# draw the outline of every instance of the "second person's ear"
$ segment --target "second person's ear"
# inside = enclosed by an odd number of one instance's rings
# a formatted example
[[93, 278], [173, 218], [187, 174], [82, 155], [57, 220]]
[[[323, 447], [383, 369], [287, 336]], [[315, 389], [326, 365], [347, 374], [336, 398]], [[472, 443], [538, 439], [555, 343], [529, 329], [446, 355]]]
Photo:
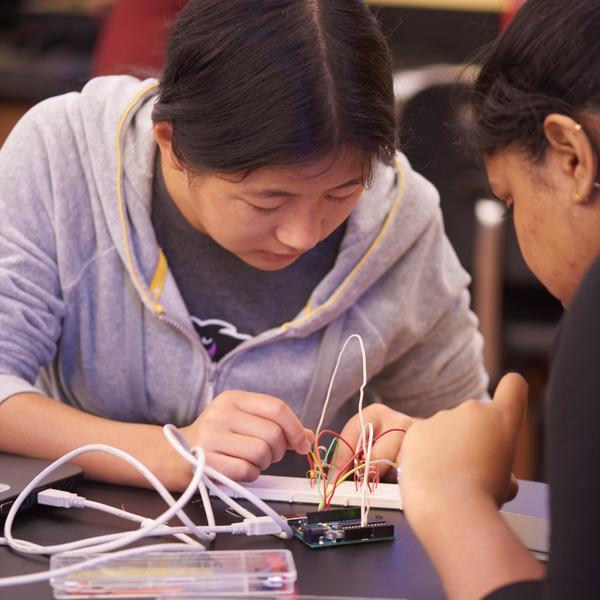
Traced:
[[571, 118], [565, 115], [553, 113], [547, 116], [544, 122], [544, 129], [547, 142], [550, 148], [557, 156], [562, 174], [571, 179], [572, 197], [575, 202], [584, 202], [588, 200], [593, 192], [598, 170], [598, 159], [596, 153], [589, 137], [583, 126]]

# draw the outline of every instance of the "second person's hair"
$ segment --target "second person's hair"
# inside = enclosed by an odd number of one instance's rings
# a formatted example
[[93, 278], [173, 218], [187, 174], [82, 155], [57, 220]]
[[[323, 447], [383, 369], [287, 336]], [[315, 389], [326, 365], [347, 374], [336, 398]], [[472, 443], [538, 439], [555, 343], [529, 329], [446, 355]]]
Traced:
[[471, 134], [472, 145], [480, 154], [489, 155], [512, 146], [525, 152], [535, 160], [542, 159], [546, 148], [544, 121], [547, 114], [560, 113], [582, 121], [586, 111], [600, 111], [600, 2], [596, 0], [528, 0], [504, 32], [492, 46], [485, 57], [472, 97], [473, 128]]

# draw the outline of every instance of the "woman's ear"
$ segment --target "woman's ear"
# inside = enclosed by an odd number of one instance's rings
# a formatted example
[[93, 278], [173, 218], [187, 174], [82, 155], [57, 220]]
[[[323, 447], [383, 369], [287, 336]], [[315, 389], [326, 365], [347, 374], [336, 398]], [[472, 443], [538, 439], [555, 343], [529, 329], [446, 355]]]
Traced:
[[563, 174], [569, 177], [572, 183], [572, 197], [575, 202], [586, 202], [592, 195], [598, 171], [598, 158], [586, 131], [581, 125], [571, 118], [565, 115], [553, 113], [547, 116], [544, 122], [544, 129], [547, 142], [550, 148], [558, 158], [558, 163]]
[[172, 143], [173, 130], [172, 123], [165, 121], [161, 121], [153, 123], [153, 132], [155, 140], [158, 145], [161, 156], [161, 161], [166, 164], [169, 168], [179, 171], [184, 172], [185, 170], [173, 152]]

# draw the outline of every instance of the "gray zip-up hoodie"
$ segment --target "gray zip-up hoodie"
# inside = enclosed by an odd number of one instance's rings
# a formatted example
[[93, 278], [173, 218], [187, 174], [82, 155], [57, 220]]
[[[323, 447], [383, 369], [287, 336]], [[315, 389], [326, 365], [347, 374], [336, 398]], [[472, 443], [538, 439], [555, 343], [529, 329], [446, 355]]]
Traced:
[[[151, 114], [157, 83], [122, 76], [91, 80], [82, 91], [46, 100], [32, 109], [16, 126], [0, 152], [0, 401], [20, 392], [39, 391], [85, 411], [117, 420], [182, 425], [192, 422], [215, 396], [228, 388], [268, 393], [284, 399], [309, 427], [315, 427], [338, 351], [349, 334], [358, 333], [365, 339], [369, 380], [367, 397], [413, 415], [427, 415], [471, 397], [485, 397], [487, 384], [481, 356], [482, 343], [473, 314], [469, 311], [468, 280], [445, 236], [435, 188], [412, 170], [404, 157], [399, 156], [396, 167], [378, 165], [372, 186], [362, 196], [350, 217], [334, 268], [320, 282], [296, 319], [244, 342], [214, 365], [201, 345], [174, 280], [156, 242], [150, 216], [153, 163], [156, 147], [152, 134]], [[357, 409], [353, 400], [361, 384], [360, 359], [355, 346], [342, 361], [328, 413], [351, 415]], [[268, 297], [277, 298], [277, 290], [271, 290]]]

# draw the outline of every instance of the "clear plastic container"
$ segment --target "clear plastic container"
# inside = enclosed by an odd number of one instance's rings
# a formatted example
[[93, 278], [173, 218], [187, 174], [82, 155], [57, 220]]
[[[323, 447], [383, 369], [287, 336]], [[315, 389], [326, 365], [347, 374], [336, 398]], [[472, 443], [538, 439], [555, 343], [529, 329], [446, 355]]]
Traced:
[[[169, 597], [194, 595], [207, 597], [230, 596], [276, 596], [293, 593], [297, 574], [291, 551], [287, 550], [207, 551], [199, 549], [178, 551], [156, 551], [130, 557], [115, 559], [59, 577], [53, 577], [50, 581], [56, 599], [93, 598], [118, 598]], [[56, 555], [51, 558], [50, 568], [64, 567], [98, 555], [82, 554], [66, 556]]]

